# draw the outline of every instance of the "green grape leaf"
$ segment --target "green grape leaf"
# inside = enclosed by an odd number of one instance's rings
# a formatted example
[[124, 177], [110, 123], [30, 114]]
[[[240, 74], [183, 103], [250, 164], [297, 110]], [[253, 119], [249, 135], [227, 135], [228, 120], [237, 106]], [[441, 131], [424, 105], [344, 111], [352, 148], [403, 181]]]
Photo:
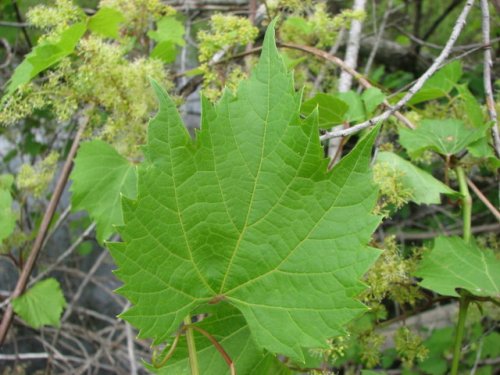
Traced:
[[27, 55], [23, 61], [15, 70], [7, 86], [6, 95], [10, 95], [20, 86], [29, 82], [40, 73], [61, 61], [65, 57], [73, 53], [74, 49], [86, 30], [86, 25], [83, 23], [78, 23], [71, 26], [61, 34], [60, 42], [54, 43], [43, 43], [37, 46]]
[[119, 25], [125, 21], [125, 18], [122, 13], [115, 9], [104, 7], [98, 10], [96, 14], [89, 18], [87, 24], [89, 30], [102, 36], [117, 39], [119, 36]]
[[306, 115], [311, 114], [318, 107], [319, 128], [328, 128], [334, 125], [343, 123], [345, 114], [350, 107], [343, 101], [329, 94], [319, 93], [309, 100], [303, 103], [301, 107], [301, 112]]
[[500, 297], [500, 260], [496, 258], [492, 251], [487, 249], [481, 249], [474, 243], [469, 244], [459, 237], [437, 237], [432, 250], [424, 256], [415, 274], [415, 275], [424, 279], [419, 283], [423, 287], [444, 295], [459, 297], [456, 288], [462, 288], [477, 296], [485, 296]]
[[454, 61], [445, 66], [432, 76], [416, 94], [412, 98], [409, 102], [409, 104], [415, 104], [444, 97], [453, 89], [463, 73], [461, 63], [458, 61]]
[[412, 130], [404, 128], [399, 129], [400, 142], [402, 146], [406, 148], [410, 155], [420, 155], [424, 150], [429, 149], [444, 155], [450, 156], [461, 151], [474, 142], [485, 136], [487, 128], [486, 126], [479, 128], [469, 128], [462, 121], [454, 119], [448, 119], [444, 120], [423, 120], [417, 129]]
[[144, 149], [146, 160], [138, 170], [138, 200], [122, 199], [125, 226], [118, 228], [124, 242], [109, 245], [118, 266], [117, 276], [125, 283], [120, 290], [134, 305], [121, 316], [140, 329], [140, 337], [150, 337], [159, 344], [176, 331], [183, 318], [205, 303], [227, 303], [237, 308], [242, 314], [258, 347], [303, 361], [303, 348], [326, 346], [327, 338], [339, 334], [346, 323], [365, 311], [366, 307], [354, 298], [366, 287], [359, 280], [379, 255], [379, 251], [365, 245], [381, 219], [371, 214], [378, 196], [370, 171], [371, 150], [378, 128], [372, 131], [329, 173], [319, 140], [316, 113], [303, 121], [299, 114], [301, 95], [294, 91], [294, 83], [275, 47], [273, 22], [265, 36], [262, 55], [249, 80], [241, 83], [235, 95], [227, 91], [214, 107], [204, 99], [202, 109], [202, 126], [195, 143], [189, 136], [172, 101], [158, 85], [154, 84], [160, 104], [159, 112], [149, 127], [147, 144]]
[[13, 201], [11, 194], [11, 188], [13, 181], [13, 176], [8, 174], [4, 175], [0, 175], [0, 242], [11, 235], [14, 230], [17, 217], [16, 213], [13, 211], [12, 206]]
[[391, 152], [379, 152], [377, 156], [377, 163], [382, 163], [388, 167], [393, 169], [402, 173], [401, 178], [401, 182], [405, 187], [410, 189], [412, 193], [412, 201], [418, 204], [441, 204], [440, 194], [452, 195], [459, 195], [459, 193], [453, 190], [443, 183], [435, 178], [430, 174], [417, 167], [412, 163]]
[[65, 299], [57, 280], [53, 278], [49, 278], [39, 282], [20, 296], [12, 300], [12, 305], [14, 312], [33, 328], [39, 328], [45, 325], [59, 326], [61, 313], [66, 305]]
[[[284, 374], [289, 373], [281, 362], [273, 355], [259, 349], [251, 336], [250, 331], [241, 313], [235, 308], [228, 304], [224, 304], [216, 308], [212, 306], [204, 310], [208, 317], [195, 325], [211, 334], [218, 341], [235, 364], [237, 374]], [[228, 366], [220, 354], [205, 336], [194, 330], [199, 367], [207, 374], [225, 374], [230, 372]], [[190, 375], [190, 370], [186, 340], [181, 338], [174, 354], [168, 361], [166, 365], [156, 372], [160, 374]]]
[[82, 143], [75, 159], [75, 165], [71, 175], [72, 207], [73, 211], [86, 210], [96, 223], [97, 238], [100, 243], [109, 238], [114, 231], [113, 226], [123, 224], [122, 211], [120, 200], [120, 194], [133, 199], [136, 195], [136, 167], [123, 157], [111, 145], [99, 140]]

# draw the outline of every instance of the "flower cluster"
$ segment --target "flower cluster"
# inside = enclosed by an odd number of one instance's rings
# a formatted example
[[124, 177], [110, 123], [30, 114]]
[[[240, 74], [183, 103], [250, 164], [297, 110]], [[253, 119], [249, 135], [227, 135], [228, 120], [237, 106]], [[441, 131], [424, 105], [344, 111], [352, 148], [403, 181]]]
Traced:
[[[90, 106], [94, 109], [88, 135], [104, 139], [112, 144], [123, 154], [134, 159], [139, 155], [138, 145], [143, 144], [146, 127], [152, 112], [156, 106], [156, 100], [148, 79], [154, 79], [168, 89], [172, 85], [167, 81], [165, 68], [160, 60], [142, 57], [130, 58], [131, 46], [108, 40], [91, 33], [80, 41], [74, 53], [77, 58], [69, 57], [60, 60], [56, 68], [45, 72], [45, 79], [31, 82], [19, 88], [5, 100], [0, 110], [0, 124], [12, 125], [33, 114], [38, 109], [49, 108], [58, 122], [67, 122], [82, 108]], [[57, 0], [56, 7], [38, 6], [29, 11], [33, 23], [47, 29], [50, 38], [56, 38], [59, 32], [70, 23], [79, 20], [80, 9], [66, 0]], [[163, 14], [174, 10], [154, 1], [110, 1], [101, 1], [100, 6], [117, 6], [126, 16], [127, 12], [136, 16], [142, 14]], [[58, 25], [54, 25], [55, 19], [65, 21]], [[141, 7], [145, 8], [142, 13], [136, 11]], [[64, 10], [65, 16], [59, 15]]]
[[349, 28], [352, 20], [363, 20], [366, 16], [365, 12], [356, 10], [347, 9], [334, 16], [328, 14], [325, 3], [318, 3], [313, 6], [311, 11], [308, 16], [294, 15], [289, 17], [285, 20], [281, 29], [281, 35], [283, 40], [300, 44], [314, 45], [321, 48], [333, 45], [336, 38], [340, 30]]
[[391, 206], [398, 209], [405, 205], [412, 198], [412, 190], [405, 186], [402, 180], [404, 173], [387, 163], [375, 163], [373, 170], [374, 182], [378, 185], [379, 189], [380, 198], [375, 210], [376, 214], [381, 214], [385, 216], [389, 216], [389, 212], [388, 207]]
[[101, 0], [99, 5], [101, 8], [105, 7], [114, 9], [118, 11], [123, 15], [124, 19], [123, 23], [132, 34], [138, 35], [147, 31], [150, 25], [150, 21], [157, 20], [163, 16], [169, 16], [175, 14], [175, 9], [169, 6], [164, 4], [159, 0]]
[[29, 164], [23, 164], [21, 167], [16, 179], [17, 187], [27, 193], [31, 194], [35, 197], [40, 197], [47, 188], [52, 180], [57, 162], [59, 158], [59, 154], [53, 151], [46, 157], [33, 166]]
[[398, 247], [395, 236], [387, 236], [384, 240], [382, 254], [368, 272], [365, 277], [365, 281], [369, 287], [362, 297], [365, 303], [372, 304], [380, 304], [382, 300], [388, 297], [401, 304], [407, 303], [411, 305], [415, 305], [416, 301], [422, 297], [418, 289], [414, 284], [411, 276], [415, 269], [417, 263], [417, 259], [422, 251], [416, 249], [412, 255], [413, 256], [405, 257]]
[[402, 360], [404, 368], [410, 368], [418, 361], [422, 361], [427, 358], [428, 353], [428, 349], [423, 345], [422, 338], [416, 333], [412, 331], [407, 327], [403, 326], [397, 332], [395, 336], [395, 344], [396, 350]]
[[51, 42], [57, 41], [61, 33], [65, 30], [72, 24], [83, 20], [84, 16], [83, 11], [70, 0], [55, 0], [54, 6], [38, 5], [30, 9], [27, 14], [28, 22], [35, 27], [42, 29], [45, 33], [40, 40]]
[[230, 65], [222, 71], [211, 65], [218, 54], [223, 53], [230, 55], [236, 47], [243, 46], [253, 42], [258, 34], [258, 29], [252, 25], [250, 21], [246, 18], [229, 15], [216, 14], [211, 17], [209, 30], [200, 31], [197, 36], [199, 41], [199, 53], [198, 58], [201, 64], [200, 68], [204, 76], [204, 80], [203, 91], [205, 96], [212, 100], [216, 100], [220, 95], [223, 87], [235, 88], [241, 79], [246, 76], [240, 67]]

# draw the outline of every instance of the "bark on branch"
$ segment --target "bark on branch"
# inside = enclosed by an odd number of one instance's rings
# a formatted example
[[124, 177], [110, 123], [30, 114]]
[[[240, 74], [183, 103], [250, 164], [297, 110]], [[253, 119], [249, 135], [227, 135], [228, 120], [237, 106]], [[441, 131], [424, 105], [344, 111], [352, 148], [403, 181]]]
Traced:
[[347, 129], [343, 129], [338, 131], [326, 133], [319, 138], [323, 141], [337, 137], [343, 137], [354, 134], [387, 119], [395, 112], [399, 110], [410, 101], [413, 96], [422, 88], [425, 83], [443, 64], [446, 59], [449, 55], [454, 45], [465, 25], [467, 16], [471, 9], [474, 3], [474, 0], [468, 0], [460, 14], [454, 26], [449, 39], [440, 54], [429, 68], [415, 83], [401, 99], [391, 108], [390, 108], [381, 114], [361, 123]]

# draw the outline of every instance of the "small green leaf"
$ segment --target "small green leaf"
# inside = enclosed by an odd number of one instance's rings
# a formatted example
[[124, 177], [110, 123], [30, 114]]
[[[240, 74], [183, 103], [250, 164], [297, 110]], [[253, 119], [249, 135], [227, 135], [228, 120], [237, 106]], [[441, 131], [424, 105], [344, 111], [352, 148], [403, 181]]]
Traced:
[[409, 104], [415, 104], [444, 97], [450, 92], [461, 77], [463, 73], [461, 63], [458, 61], [454, 61], [445, 66], [432, 76], [416, 94], [412, 98], [409, 102]]
[[12, 300], [12, 306], [15, 313], [17, 314], [33, 328], [39, 328], [45, 325], [59, 326], [61, 313], [66, 305], [66, 302], [57, 280], [53, 278], [49, 278], [39, 282], [19, 297]]
[[58, 43], [43, 43], [37, 46], [30, 52], [19, 66], [15, 70], [10, 80], [6, 91], [6, 95], [10, 95], [20, 86], [27, 83], [40, 73], [59, 62], [63, 58], [71, 54], [74, 50], [78, 42], [86, 31], [86, 25], [83, 23], [78, 23], [73, 25], [63, 32]]
[[475, 127], [480, 128], [484, 126], [485, 121], [482, 108], [475, 97], [470, 92], [466, 85], [457, 85], [456, 87], [464, 106], [465, 112], [470, 123], [472, 125]]
[[465, 289], [476, 296], [500, 297], [500, 260], [496, 258], [492, 251], [487, 249], [483, 250], [473, 243], [469, 244], [459, 237], [438, 237], [435, 241], [433, 248], [429, 253], [425, 254], [415, 275], [424, 279], [419, 283], [423, 287], [444, 295], [459, 297], [456, 288]]
[[175, 61], [176, 55], [176, 47], [185, 45], [184, 36], [185, 30], [184, 25], [175, 18], [175, 16], [167, 16], [160, 19], [157, 23], [157, 30], [148, 32], [149, 37], [157, 42], [157, 44], [151, 53], [150, 57], [162, 59], [166, 64]]
[[496, 159], [495, 153], [493, 147], [491, 143], [491, 138], [488, 133], [487, 135], [472, 143], [467, 146], [467, 150], [475, 157], [479, 158], [483, 158]]
[[435, 178], [430, 174], [417, 167], [412, 163], [391, 152], [379, 152], [377, 156], [377, 163], [384, 163], [396, 170], [402, 172], [401, 182], [402, 182], [404, 186], [410, 189], [412, 193], [412, 201], [418, 204], [439, 204], [441, 201], [440, 194], [452, 195], [459, 195], [459, 193], [453, 190], [443, 183]]
[[311, 114], [317, 107], [319, 112], [319, 128], [328, 128], [334, 125], [343, 123], [344, 116], [349, 107], [345, 102], [329, 94], [319, 93], [311, 99], [303, 103], [301, 107], [301, 112], [307, 115]]
[[0, 189], [0, 242], [11, 235], [14, 229], [17, 218], [16, 214], [12, 211], [12, 198], [9, 190]]
[[366, 117], [365, 105], [362, 100], [360, 95], [353, 91], [337, 93], [336, 92], [335, 97], [340, 99], [345, 102], [348, 106], [348, 110], [345, 116], [344, 121], [351, 122], [356, 122], [364, 120]]
[[86, 210], [97, 224], [97, 238], [100, 243], [107, 239], [114, 231], [113, 226], [123, 224], [122, 211], [120, 200], [120, 194], [133, 199], [136, 195], [136, 168], [116, 151], [113, 147], [102, 141], [96, 140], [83, 143], [80, 147], [75, 162], [75, 166], [71, 175], [73, 183], [71, 187], [72, 195], [72, 207], [73, 211]]
[[166, 41], [171, 42], [176, 45], [181, 46], [185, 45], [184, 36], [185, 30], [184, 25], [173, 16], [167, 16], [160, 19], [157, 23], [157, 30], [148, 32], [148, 36], [152, 39], [158, 43]]
[[11, 186], [13, 182], [13, 176], [7, 174], [5, 175], [0, 175], [0, 242], [11, 235], [15, 227], [17, 216], [12, 209], [12, 204], [13, 202], [11, 194]]
[[453, 119], [445, 120], [423, 120], [417, 129], [413, 130], [402, 128], [399, 129], [400, 142], [407, 150], [412, 155], [418, 155], [428, 148], [441, 154], [450, 156], [463, 150], [469, 145], [485, 136], [487, 127], [475, 128], [468, 128], [462, 121]]
[[434, 330], [429, 338], [424, 343], [429, 350], [428, 357], [419, 364], [419, 369], [425, 372], [425, 374], [438, 375], [443, 375], [447, 373], [449, 365], [446, 355], [447, 353], [453, 346], [455, 331], [454, 327], [446, 327], [440, 329]]
[[175, 61], [177, 54], [177, 50], [176, 46], [173, 42], [169, 41], [163, 41], [158, 43], [151, 52], [150, 57], [152, 58], [156, 58], [160, 59], [166, 63], [170, 63]]
[[493, 332], [484, 337], [482, 350], [481, 354], [481, 358], [498, 358], [500, 355], [500, 333], [496, 332]]
[[117, 39], [119, 36], [119, 25], [125, 21], [125, 18], [122, 13], [115, 9], [104, 7], [98, 10], [97, 13], [88, 19], [88, 28], [93, 32], [102, 36]]
[[373, 87], [366, 89], [362, 94], [361, 97], [365, 107], [366, 115], [367, 116], [371, 115], [378, 106], [383, 103], [386, 97], [384, 93], [380, 89]]

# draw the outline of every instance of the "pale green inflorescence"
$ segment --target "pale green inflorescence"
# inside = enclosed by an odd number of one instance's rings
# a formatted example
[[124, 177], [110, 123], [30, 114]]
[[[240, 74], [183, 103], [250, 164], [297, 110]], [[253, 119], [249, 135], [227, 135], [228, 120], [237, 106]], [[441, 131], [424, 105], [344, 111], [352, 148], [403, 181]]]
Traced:
[[386, 208], [391, 205], [398, 209], [405, 205], [412, 198], [412, 191], [404, 186], [402, 179], [404, 177], [404, 173], [396, 169], [387, 163], [378, 163], [374, 165], [373, 170], [374, 181], [378, 185], [380, 193], [380, 199], [375, 211], [376, 213], [386, 215], [384, 216], [389, 216], [389, 212]]
[[410, 368], [414, 366], [416, 362], [420, 362], [427, 358], [429, 350], [423, 345], [423, 341], [421, 337], [416, 333], [412, 331], [407, 327], [402, 326], [397, 332], [395, 336], [395, 346], [398, 353], [399, 354], [405, 368]]
[[401, 304], [406, 304], [415, 305], [416, 301], [422, 297], [418, 288], [414, 286], [412, 275], [416, 268], [418, 257], [422, 251], [415, 250], [413, 255], [409, 257], [404, 257], [403, 253], [398, 247], [395, 236], [387, 236], [384, 240], [383, 246], [384, 251], [375, 264], [373, 265], [365, 276], [365, 281], [370, 288], [363, 293], [362, 298], [365, 303], [372, 304], [377, 304], [382, 302], [386, 298], [390, 298]]
[[176, 12], [174, 8], [164, 4], [158, 0], [101, 0], [99, 4], [101, 8], [105, 7], [114, 9], [120, 11], [124, 18], [124, 26], [136, 33], [141, 33], [147, 31], [151, 20], [158, 20], [160, 17], [174, 15]]
[[361, 348], [360, 355], [362, 361], [368, 368], [372, 368], [376, 366], [380, 363], [380, 357], [382, 349], [382, 345], [384, 344], [386, 337], [372, 330], [360, 336], [359, 343]]
[[83, 63], [76, 70], [75, 74], [71, 76], [73, 89], [80, 97], [89, 102], [102, 107], [110, 114], [105, 121], [102, 130], [98, 136], [115, 145], [119, 152], [133, 157], [137, 152], [136, 145], [144, 143], [145, 131], [150, 114], [156, 105], [156, 101], [151, 91], [149, 77], [161, 82], [166, 82], [166, 73], [160, 60], [140, 58], [131, 62], [125, 58], [126, 49], [122, 46], [108, 43], [98, 37], [92, 36], [80, 43], [79, 54]]
[[39, 42], [42, 41], [54, 42], [58, 40], [61, 33], [65, 30], [72, 24], [81, 21], [84, 17], [84, 12], [70, 0], [55, 0], [54, 6], [40, 5], [34, 7], [29, 10], [27, 14], [27, 19], [30, 24], [35, 27], [43, 30], [45, 34], [41, 36]]
[[204, 75], [204, 79], [203, 92], [206, 97], [212, 100], [216, 100], [221, 95], [223, 86], [226, 86], [234, 90], [240, 81], [246, 77], [246, 75], [239, 66], [231, 67], [229, 73], [218, 74], [217, 70], [210, 66], [210, 62], [217, 53], [223, 52], [228, 52], [235, 47], [239, 46], [243, 46], [253, 42], [258, 34], [258, 29], [252, 25], [250, 21], [246, 18], [230, 15], [214, 14], [210, 20], [210, 29], [201, 31], [197, 35], [199, 42], [199, 53], [198, 58], [201, 64], [200, 68]]
[[21, 167], [16, 179], [16, 183], [18, 188], [28, 193], [31, 193], [34, 197], [39, 198], [47, 188], [52, 180], [57, 162], [59, 158], [59, 154], [56, 152], [52, 152], [46, 157], [33, 166], [29, 164], [23, 164]]
[[265, 3], [270, 12], [276, 12], [280, 9], [285, 9], [289, 11], [300, 12], [304, 11], [311, 6], [312, 2], [311, 0], [270, 0]]
[[[143, 57], [130, 58], [132, 45], [107, 40], [94, 34], [89, 34], [80, 41], [75, 50], [76, 57], [63, 58], [55, 68], [46, 72], [44, 80], [34, 81], [22, 86], [7, 98], [0, 109], [0, 124], [13, 125], [42, 108], [50, 108], [57, 122], [68, 122], [80, 109], [92, 106], [90, 131], [86, 135], [103, 139], [114, 145], [121, 154], [134, 159], [139, 156], [138, 145], [145, 143], [145, 130], [150, 116], [156, 107], [156, 102], [150, 84], [150, 77], [168, 88], [172, 86], [167, 80], [167, 71], [160, 60]], [[84, 16], [80, 9], [67, 0], [57, 0], [55, 7], [37, 6], [29, 12], [30, 21], [35, 25], [43, 28], [47, 33], [43, 38], [52, 42], [57, 42], [62, 32], [73, 23], [82, 20]], [[138, 16], [157, 17], [175, 12], [172, 8], [164, 5], [157, 1], [139, 1], [110, 0], [101, 2], [100, 6], [115, 7], [123, 13], [125, 18]], [[56, 24], [55, 19], [64, 21]]]
[[351, 21], [356, 20], [363, 20], [367, 14], [363, 11], [347, 9], [338, 14], [333, 16], [328, 14], [325, 3], [317, 3], [312, 8], [307, 17], [297, 16], [291, 17], [285, 21], [281, 30], [281, 37], [286, 41], [302, 44], [314, 45], [320, 48], [333, 45], [338, 34], [341, 29], [346, 29], [350, 27]]

